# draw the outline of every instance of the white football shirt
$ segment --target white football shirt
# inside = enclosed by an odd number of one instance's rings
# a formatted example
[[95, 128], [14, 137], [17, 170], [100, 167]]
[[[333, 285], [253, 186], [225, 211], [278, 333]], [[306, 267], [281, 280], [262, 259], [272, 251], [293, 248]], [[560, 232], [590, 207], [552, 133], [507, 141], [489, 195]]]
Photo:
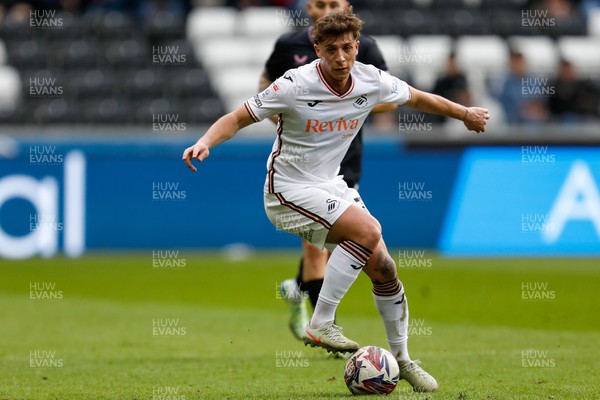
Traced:
[[264, 190], [269, 193], [283, 192], [287, 189], [296, 189], [300, 186], [309, 186], [334, 179], [338, 174], [340, 164], [352, 141], [373, 108], [379, 103], [392, 103], [403, 104], [410, 100], [409, 86], [403, 81], [373, 66], [355, 62], [351, 72], [351, 87], [344, 93], [339, 93], [328, 84], [317, 59], [311, 63], [288, 71], [262, 92], [247, 101], [245, 107], [253, 119], [258, 122], [270, 116], [278, 114], [277, 136], [267, 163], [268, 172]]

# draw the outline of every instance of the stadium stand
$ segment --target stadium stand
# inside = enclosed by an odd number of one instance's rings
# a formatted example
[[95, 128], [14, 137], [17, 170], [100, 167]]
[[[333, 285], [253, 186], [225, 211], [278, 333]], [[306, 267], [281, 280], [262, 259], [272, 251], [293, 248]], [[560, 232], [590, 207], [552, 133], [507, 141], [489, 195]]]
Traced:
[[[129, 10], [88, 8], [73, 12], [58, 10], [53, 18], [61, 20], [61, 26], [54, 29], [33, 28], [27, 18], [12, 18], [8, 12], [0, 26], [0, 124], [68, 124], [89, 125], [118, 124], [132, 126], [148, 124], [156, 112], [178, 113], [189, 124], [208, 124], [227, 110], [232, 110], [257, 91], [258, 78], [278, 36], [291, 29], [306, 26], [309, 18], [301, 11], [272, 6], [275, 2], [259, 2], [267, 7], [242, 7], [239, 2], [211, 2], [230, 6], [195, 6], [185, 17], [180, 7], [142, 13]], [[524, 55], [529, 75], [555, 79], [562, 59], [569, 61], [581, 79], [588, 79], [595, 118], [600, 118], [600, 7], [561, 0], [555, 2], [520, 0], [357, 0], [352, 3], [365, 23], [365, 33], [375, 36], [385, 56], [390, 72], [425, 90], [430, 90], [443, 72], [447, 57], [454, 51], [459, 66], [464, 71], [475, 100], [495, 110], [502, 109], [493, 94], [494, 85], [508, 72], [510, 51], [516, 51]], [[61, 94], [32, 96], [32, 87], [40, 84], [61, 89]]]

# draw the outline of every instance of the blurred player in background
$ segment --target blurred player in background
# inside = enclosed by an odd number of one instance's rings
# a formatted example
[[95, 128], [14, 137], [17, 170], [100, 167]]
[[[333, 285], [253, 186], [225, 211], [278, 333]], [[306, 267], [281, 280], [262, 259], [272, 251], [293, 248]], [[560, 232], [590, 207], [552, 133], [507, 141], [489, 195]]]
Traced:
[[243, 106], [219, 119], [195, 144], [184, 151], [182, 158], [192, 171], [197, 171], [191, 159], [202, 161], [209, 156], [209, 149], [231, 138], [242, 128], [275, 115], [279, 116], [277, 135], [267, 166], [268, 171], [264, 188], [265, 211], [273, 224], [278, 228], [299, 236], [321, 249], [327, 244], [332, 251], [327, 264], [323, 285], [313, 314], [301, 337], [307, 345], [322, 347], [333, 352], [353, 352], [360, 348], [358, 344], [344, 336], [340, 327], [334, 324], [335, 310], [362, 269], [371, 278], [375, 303], [382, 319], [390, 349], [400, 366], [400, 378], [406, 380], [417, 392], [432, 392], [439, 388], [436, 380], [411, 359], [408, 352], [408, 307], [403, 286], [398, 278], [396, 266], [383, 241], [379, 222], [369, 214], [356, 189], [350, 188], [338, 173], [340, 164], [347, 150], [373, 108], [380, 103], [402, 104], [424, 112], [440, 114], [463, 121], [468, 130], [483, 132], [489, 115], [486, 109], [474, 107], [468, 108], [435, 95], [417, 90], [377, 68], [356, 61], [362, 22], [350, 11], [331, 13], [316, 22], [312, 34], [319, 59], [307, 65], [288, 71], [265, 90], [247, 101]]
[[[289, 326], [295, 337], [300, 340], [306, 324], [309, 318], [304, 293], [307, 293], [313, 308], [315, 307], [323, 282], [328, 255], [328, 251], [320, 249], [303, 239], [302, 241], [303, 253], [300, 263], [297, 277], [283, 281], [280, 286], [281, 292], [291, 311]], [[313, 29], [312, 25], [301, 30], [284, 34], [277, 41], [273, 52], [267, 61], [259, 83], [259, 92], [264, 90], [288, 70], [310, 63], [317, 59], [311, 34]], [[362, 128], [352, 142], [341, 164], [340, 174], [350, 188], [358, 188], [358, 182], [361, 176], [362, 140]], [[308, 14], [313, 24], [318, 20], [331, 12], [346, 10], [352, 8], [347, 0], [309, 0], [306, 5]], [[388, 71], [383, 57], [374, 39], [368, 36], [361, 36], [360, 45], [357, 60], [362, 63], [373, 65], [381, 70]], [[379, 104], [373, 110], [371, 114], [392, 111], [398, 107], [394, 104]], [[277, 124], [277, 116], [272, 116], [271, 120]]]

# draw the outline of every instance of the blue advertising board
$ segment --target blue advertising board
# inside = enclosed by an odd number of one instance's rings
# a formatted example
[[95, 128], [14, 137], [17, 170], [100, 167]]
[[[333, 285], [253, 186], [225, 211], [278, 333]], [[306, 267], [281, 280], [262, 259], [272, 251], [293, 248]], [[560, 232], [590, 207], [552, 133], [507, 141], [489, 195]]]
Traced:
[[[122, 139], [118, 142], [100, 141], [20, 141], [16, 155], [0, 160], [0, 257], [21, 258], [40, 255], [49, 257], [61, 252], [75, 258], [88, 250], [173, 249], [215, 249], [238, 242], [261, 249], [282, 248], [299, 248], [300, 240], [294, 236], [276, 229], [266, 217], [263, 204], [263, 187], [266, 171], [266, 161], [273, 142], [237, 139], [211, 150], [211, 157], [200, 165], [197, 173], [190, 172], [181, 161], [181, 152], [194, 140], [174, 140]], [[453, 183], [452, 176], [458, 167], [460, 151], [406, 150], [398, 140], [368, 143], [365, 148], [364, 171], [360, 191], [369, 209], [382, 223], [386, 241], [390, 247], [430, 247], [435, 245]]]
[[600, 255], [600, 149], [579, 147], [522, 146], [506, 148], [472, 148], [465, 152], [438, 246], [446, 255], [483, 256], [562, 255]]
[[[217, 249], [230, 244], [241, 243], [260, 249], [299, 248], [299, 238], [274, 228], [263, 211], [263, 186], [271, 141], [234, 140], [212, 150], [210, 158], [200, 165], [197, 173], [190, 172], [181, 161], [181, 151], [191, 143], [190, 139], [136, 139], [116, 141], [89, 140], [19, 141], [16, 152], [0, 160], [0, 258], [50, 257], [60, 253], [73, 257], [95, 250]], [[368, 140], [364, 148], [363, 175], [359, 190], [369, 210], [380, 221], [388, 248], [437, 248], [450, 256], [600, 255], [600, 149], [579, 147], [545, 147], [541, 146], [472, 148], [468, 149], [406, 148], [399, 140]]]

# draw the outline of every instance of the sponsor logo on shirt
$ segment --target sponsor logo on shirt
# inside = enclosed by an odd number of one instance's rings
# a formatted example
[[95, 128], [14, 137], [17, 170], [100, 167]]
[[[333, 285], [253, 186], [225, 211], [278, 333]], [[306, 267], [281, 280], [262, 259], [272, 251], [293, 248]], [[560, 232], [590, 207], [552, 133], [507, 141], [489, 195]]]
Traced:
[[394, 94], [398, 94], [398, 80], [396, 79], [394, 79], [392, 85], [391, 93]]
[[279, 89], [279, 86], [276, 84], [273, 85], [273, 89], [276, 93]]
[[308, 106], [312, 108], [316, 106], [318, 104], [322, 102], [321, 100], [315, 100], [312, 102], [307, 103]]
[[305, 132], [310, 133], [341, 132], [357, 129], [359, 125], [359, 119], [351, 119], [347, 120], [343, 118], [337, 119], [339, 120], [322, 122], [317, 119], [308, 119], [307, 122]]
[[262, 108], [263, 104], [261, 100], [260, 100], [258, 95], [257, 94], [254, 98], [256, 105], [260, 108]]

